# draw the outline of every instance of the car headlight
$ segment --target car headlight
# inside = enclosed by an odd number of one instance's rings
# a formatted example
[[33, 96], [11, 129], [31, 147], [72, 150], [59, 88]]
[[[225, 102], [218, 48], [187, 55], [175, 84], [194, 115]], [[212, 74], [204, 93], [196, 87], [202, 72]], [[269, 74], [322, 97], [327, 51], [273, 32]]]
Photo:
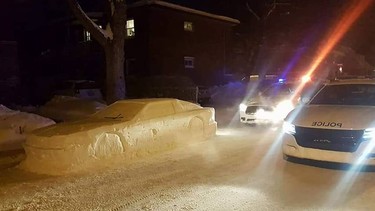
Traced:
[[293, 135], [296, 133], [295, 127], [296, 126], [291, 123], [286, 121], [284, 121], [283, 126], [283, 132], [288, 134]]
[[245, 112], [247, 108], [247, 105], [246, 105], [242, 103], [239, 105], [239, 109], [241, 112]]
[[277, 104], [275, 111], [276, 109], [276, 111], [284, 114], [285, 113], [289, 113], [294, 107], [293, 103], [289, 100], [285, 100], [281, 101], [281, 102]]
[[366, 140], [374, 140], [375, 138], [375, 128], [367, 128], [369, 129], [365, 129], [363, 135], [363, 139]]
[[273, 119], [273, 112], [271, 111], [267, 111], [263, 109], [258, 109], [255, 113], [255, 117], [258, 119], [271, 120]]

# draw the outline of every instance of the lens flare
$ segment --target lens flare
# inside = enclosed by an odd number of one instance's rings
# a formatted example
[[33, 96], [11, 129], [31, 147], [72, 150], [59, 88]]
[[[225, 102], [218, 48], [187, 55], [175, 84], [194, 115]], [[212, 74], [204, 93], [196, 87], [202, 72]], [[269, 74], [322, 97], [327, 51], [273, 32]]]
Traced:
[[[360, 16], [370, 5], [374, 0], [359, 0], [357, 1], [351, 1], [351, 3], [343, 14], [344, 14], [335, 25], [332, 30], [328, 32], [326, 38], [324, 38], [319, 48], [319, 51], [310, 65], [308, 70], [305, 75], [311, 77], [316, 69], [332, 50], [337, 43], [338, 43], [353, 24]], [[304, 87], [305, 83], [301, 83], [296, 92], [295, 93], [294, 98], [298, 96], [298, 94]]]

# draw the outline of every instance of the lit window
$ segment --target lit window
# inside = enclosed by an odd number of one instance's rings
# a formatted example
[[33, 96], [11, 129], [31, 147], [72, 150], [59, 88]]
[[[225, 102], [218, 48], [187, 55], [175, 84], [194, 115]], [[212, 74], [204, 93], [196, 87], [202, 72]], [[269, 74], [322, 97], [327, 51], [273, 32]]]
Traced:
[[187, 31], [193, 31], [193, 24], [194, 23], [185, 21], [184, 24], [184, 30]]
[[194, 68], [194, 57], [184, 57], [184, 64], [185, 68], [189, 68], [190, 69]]
[[91, 41], [91, 36], [90, 32], [89, 32], [86, 30], [84, 30], [84, 41], [86, 42], [87, 41]]
[[135, 30], [134, 19], [129, 19], [131, 20], [127, 20], [126, 24], [127, 34], [128, 37], [134, 37], [135, 35]]

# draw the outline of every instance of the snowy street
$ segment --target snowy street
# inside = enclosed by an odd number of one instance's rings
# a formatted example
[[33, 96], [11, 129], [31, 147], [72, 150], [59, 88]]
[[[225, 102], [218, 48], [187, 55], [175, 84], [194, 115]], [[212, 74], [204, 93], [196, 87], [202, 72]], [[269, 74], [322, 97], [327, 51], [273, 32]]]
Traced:
[[278, 141], [279, 133], [278, 128], [257, 128], [236, 124], [229, 129], [218, 118], [219, 126], [217, 136], [204, 142], [194, 143], [190, 145], [125, 164], [117, 164], [97, 172], [87, 172], [75, 175], [59, 176], [48, 176], [29, 173], [13, 168], [0, 171], [0, 210], [300, 210], [304, 209], [315, 210], [371, 210], [375, 205], [373, 199], [375, 195], [375, 180], [373, 172], [354, 172], [309, 166], [283, 161]]

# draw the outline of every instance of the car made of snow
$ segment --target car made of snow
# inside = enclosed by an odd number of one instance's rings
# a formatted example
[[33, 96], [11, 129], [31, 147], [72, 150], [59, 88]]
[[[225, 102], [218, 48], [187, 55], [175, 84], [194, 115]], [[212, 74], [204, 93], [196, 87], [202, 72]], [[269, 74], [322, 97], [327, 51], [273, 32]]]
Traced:
[[375, 79], [347, 79], [345, 80], [337, 80], [329, 82], [322, 87], [310, 100], [304, 100], [306, 104], [299, 106], [289, 113], [284, 122], [283, 127], [284, 134], [282, 140], [282, 150], [285, 158], [292, 157], [312, 160], [325, 161], [350, 164], [364, 164], [375, 165]]
[[114, 157], [133, 157], [160, 151], [175, 147], [177, 145], [205, 139], [215, 135], [217, 127], [215, 116], [214, 109], [209, 107], [202, 107], [196, 104], [185, 101], [174, 99], [138, 99], [117, 101], [109, 106], [87, 118], [77, 121], [60, 123], [50, 127], [36, 131], [28, 137], [24, 146], [27, 155], [25, 161], [20, 165], [25, 169], [42, 173], [49, 171], [57, 172], [72, 171], [82, 168], [86, 165], [94, 164], [99, 161], [107, 160]]

